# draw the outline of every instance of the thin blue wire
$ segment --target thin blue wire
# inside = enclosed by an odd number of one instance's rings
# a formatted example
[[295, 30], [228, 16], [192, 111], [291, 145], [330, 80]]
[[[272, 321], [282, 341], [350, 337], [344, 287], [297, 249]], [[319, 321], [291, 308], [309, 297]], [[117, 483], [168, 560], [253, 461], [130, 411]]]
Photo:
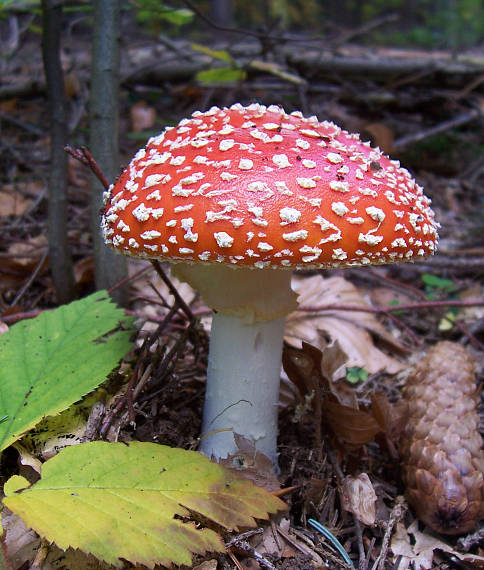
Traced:
[[344, 548], [338, 540], [327, 528], [322, 525], [317, 521], [313, 519], [308, 519], [308, 523], [321, 533], [324, 537], [328, 539], [338, 551], [341, 555], [344, 560], [350, 567], [354, 569], [354, 566], [350, 558]]

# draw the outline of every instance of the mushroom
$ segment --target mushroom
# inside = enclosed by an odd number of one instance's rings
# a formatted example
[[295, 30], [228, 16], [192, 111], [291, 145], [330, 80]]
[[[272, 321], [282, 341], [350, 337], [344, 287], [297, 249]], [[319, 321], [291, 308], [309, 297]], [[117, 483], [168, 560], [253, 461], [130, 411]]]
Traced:
[[106, 243], [122, 254], [170, 261], [175, 274], [198, 290], [213, 312], [201, 446], [201, 452], [219, 459], [236, 452], [234, 433], [254, 441], [255, 447], [276, 462], [278, 399], [285, 315], [296, 307], [296, 297], [290, 288], [293, 269], [313, 269], [380, 264], [421, 259], [433, 253], [437, 242], [437, 225], [428, 199], [408, 171], [376, 149], [329, 122], [319, 122], [316, 117], [304, 118], [300, 112], [287, 113], [278, 106], [232, 104], [231, 108], [216, 108], [196, 113], [148, 141], [106, 193], [102, 227]]

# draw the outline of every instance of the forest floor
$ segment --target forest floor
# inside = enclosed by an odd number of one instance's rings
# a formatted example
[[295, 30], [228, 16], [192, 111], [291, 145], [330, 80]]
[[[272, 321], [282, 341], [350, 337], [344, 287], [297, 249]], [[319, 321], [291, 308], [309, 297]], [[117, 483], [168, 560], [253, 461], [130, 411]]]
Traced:
[[[339, 569], [348, 567], [332, 544], [307, 523], [310, 518], [321, 523], [338, 539], [358, 569], [419, 568], [483, 568], [482, 527], [461, 537], [441, 535], [416, 522], [413, 510], [406, 504], [398, 454], [401, 392], [409, 373], [429, 348], [444, 340], [466, 347], [475, 364], [477, 388], [484, 380], [484, 205], [483, 72], [481, 52], [471, 53], [456, 72], [450, 54], [439, 54], [439, 65], [419, 69], [424, 53], [340, 46], [330, 50], [288, 42], [292, 54], [299, 52], [300, 62], [268, 50], [269, 71], [247, 65], [247, 78], [236, 83], [202, 84], [193, 78], [199, 67], [220, 63], [181, 40], [157, 42], [145, 36], [123, 46], [120, 135], [122, 164], [126, 164], [147, 138], [198, 109], [256, 101], [331, 120], [350, 131], [357, 132], [409, 168], [432, 201], [441, 229], [439, 251], [434, 258], [419, 263], [370, 268], [326, 271], [295, 276], [295, 285], [301, 293], [301, 309], [288, 317], [285, 355], [309, 358], [308, 348], [300, 352], [303, 340], [321, 351], [337, 341], [336, 357], [354, 372], [345, 376], [319, 373], [320, 389], [338, 393], [350, 410], [345, 417], [323, 417], [308, 403], [294, 371], [286, 367], [280, 404], [279, 475], [274, 477], [264, 457], [256, 456], [245, 441], [233, 461], [243, 473], [269, 489], [289, 489], [283, 496], [290, 509], [250, 539], [253, 550], [245, 553], [232, 534], [230, 555], [208, 556], [193, 563], [198, 569], [233, 568]], [[49, 129], [38, 38], [29, 34], [3, 62], [0, 90], [0, 119], [2, 123], [0, 209], [0, 332], [18, 321], [57, 306], [47, 258], [47, 183], [49, 163]], [[137, 349], [123, 366], [134, 375], [135, 401], [114, 411], [114, 404], [127, 391], [124, 382], [106, 407], [103, 423], [106, 439], [151, 441], [195, 450], [200, 428], [211, 314], [190, 287], [172, 280], [191, 311], [183, 312], [164, 281], [143, 263], [130, 261], [129, 312], [138, 318]], [[69, 240], [73, 255], [78, 296], [84, 296], [94, 291], [89, 209], [89, 172], [69, 157]], [[87, 143], [87, 131], [89, 38], [74, 35], [65, 43], [63, 55], [69, 101], [71, 143], [75, 148]], [[365, 57], [375, 63], [372, 71], [303, 64], [317, 50], [322, 59]], [[377, 423], [375, 395], [385, 395], [385, 421]], [[257, 42], [234, 47], [235, 58], [250, 50], [260, 59]], [[92, 560], [78, 567], [94, 568]]]

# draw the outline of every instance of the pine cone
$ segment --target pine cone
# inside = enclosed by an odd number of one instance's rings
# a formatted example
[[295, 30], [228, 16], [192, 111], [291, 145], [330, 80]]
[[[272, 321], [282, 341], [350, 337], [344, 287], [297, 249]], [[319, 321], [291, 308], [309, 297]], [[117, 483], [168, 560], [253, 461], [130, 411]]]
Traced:
[[407, 380], [403, 395], [409, 406], [409, 418], [400, 443], [400, 451], [403, 464], [403, 477], [408, 501], [420, 519], [435, 531], [446, 534], [461, 534], [471, 531], [484, 516], [484, 462], [477, 409], [478, 398], [472, 360], [466, 349], [457, 343], [440, 342], [427, 353]]

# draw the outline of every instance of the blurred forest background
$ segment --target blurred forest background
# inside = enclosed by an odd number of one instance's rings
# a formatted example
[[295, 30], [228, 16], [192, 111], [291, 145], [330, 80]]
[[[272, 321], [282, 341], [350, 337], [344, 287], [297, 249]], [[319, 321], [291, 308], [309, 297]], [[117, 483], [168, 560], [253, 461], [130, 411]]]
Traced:
[[[23, 249], [40, 230], [43, 214], [49, 212], [49, 254], [40, 266], [50, 268], [54, 287], [45, 289], [46, 303], [69, 301], [91, 287], [95, 269], [97, 287], [112, 287], [127, 274], [123, 261], [108, 254], [99, 239], [98, 218], [102, 187], [88, 180], [85, 171], [61, 149], [68, 143], [74, 147], [88, 146], [109, 182], [117, 177], [120, 168], [149, 137], [194, 111], [237, 102], [274, 104], [336, 122], [348, 130], [358, 132], [420, 174], [429, 194], [433, 196], [431, 176], [453, 178], [457, 187], [468, 185], [466, 202], [482, 179], [482, 93], [484, 82], [484, 10], [481, 0], [366, 1], [270, 0], [247, 2], [240, 0], [179, 0], [169, 4], [154, 0], [67, 2], [52, 0], [0, 0], [0, 120], [3, 128], [0, 149], [1, 182], [7, 187], [0, 216], [22, 215], [12, 226], [15, 232], [4, 239], [8, 282], [18, 284], [17, 268], [7, 269], [21, 239]], [[7, 287], [7, 311], [13, 311], [17, 303], [16, 292]], [[73, 270], [82, 261], [82, 277]], [[106, 255], [112, 270], [106, 273]], [[91, 201], [91, 213], [83, 207]], [[115, 294], [120, 301], [123, 289]], [[20, 267], [20, 283], [25, 278]]]

